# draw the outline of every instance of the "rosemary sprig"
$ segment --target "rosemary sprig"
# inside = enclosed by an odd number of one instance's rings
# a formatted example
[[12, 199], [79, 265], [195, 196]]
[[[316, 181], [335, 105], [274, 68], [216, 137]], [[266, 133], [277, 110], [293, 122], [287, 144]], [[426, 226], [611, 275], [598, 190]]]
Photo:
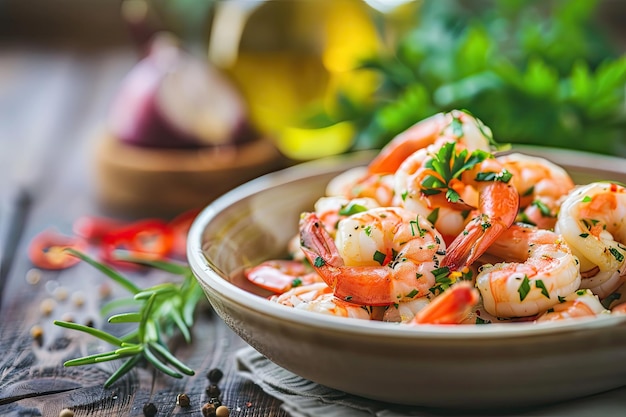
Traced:
[[193, 316], [196, 306], [202, 297], [202, 291], [188, 266], [166, 261], [151, 261], [126, 257], [124, 260], [143, 264], [167, 272], [182, 276], [183, 280], [179, 283], [169, 282], [142, 289], [114, 270], [81, 252], [67, 248], [68, 252], [93, 266], [131, 293], [133, 297], [126, 299], [114, 300], [102, 308], [102, 312], [109, 312], [122, 306], [136, 306], [136, 311], [111, 315], [108, 319], [108, 323], [137, 323], [137, 328], [120, 338], [110, 333], [84, 325], [63, 321], [54, 321], [54, 325], [83, 332], [116, 346], [113, 350], [66, 361], [63, 366], [80, 366], [121, 359], [126, 359], [123, 363], [104, 383], [105, 388], [109, 387], [144, 359], [161, 372], [175, 378], [181, 378], [185, 375], [194, 375], [194, 371], [174, 356], [167, 346], [165, 336], [171, 336], [176, 329], [180, 332], [187, 342], [191, 343], [191, 330], [194, 321]]

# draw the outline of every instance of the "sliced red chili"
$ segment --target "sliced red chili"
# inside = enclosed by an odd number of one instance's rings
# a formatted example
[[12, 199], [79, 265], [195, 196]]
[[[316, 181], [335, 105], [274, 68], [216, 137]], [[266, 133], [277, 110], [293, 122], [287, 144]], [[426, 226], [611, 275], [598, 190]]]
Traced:
[[66, 248], [71, 248], [83, 252], [87, 249], [87, 243], [83, 238], [75, 236], [67, 236], [53, 229], [46, 229], [35, 236], [31, 241], [28, 250], [28, 255], [31, 261], [36, 267], [44, 269], [58, 270], [68, 268], [80, 262], [80, 259], [65, 251]]
[[171, 227], [164, 221], [159, 219], [145, 219], [123, 226], [108, 233], [103, 236], [101, 244], [102, 252], [102, 260], [109, 264], [128, 267], [134, 265], [130, 262], [124, 261], [117, 255], [118, 251], [126, 253], [129, 257], [148, 260], [156, 260], [166, 258], [172, 249], [173, 241], [173, 236]]
[[182, 259], [186, 259], [186, 252], [187, 236], [190, 228], [193, 222], [201, 210], [202, 209], [191, 209], [184, 212], [177, 216], [168, 223], [172, 230], [173, 238], [172, 256]]
[[128, 224], [119, 220], [106, 217], [92, 216], [82, 216], [74, 221], [72, 229], [75, 234], [86, 239], [91, 242], [97, 243], [101, 241], [104, 236]]

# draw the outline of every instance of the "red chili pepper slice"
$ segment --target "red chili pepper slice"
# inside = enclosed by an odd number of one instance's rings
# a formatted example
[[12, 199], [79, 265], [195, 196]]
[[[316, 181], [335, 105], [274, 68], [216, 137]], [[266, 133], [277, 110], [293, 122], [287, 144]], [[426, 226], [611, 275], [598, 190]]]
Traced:
[[173, 239], [172, 256], [182, 259], [186, 259], [186, 252], [187, 236], [190, 228], [193, 222], [202, 209], [191, 209], [184, 212], [177, 216], [169, 222], [169, 225], [172, 230]]
[[46, 229], [35, 236], [31, 241], [28, 250], [28, 255], [31, 261], [36, 267], [44, 269], [57, 270], [68, 268], [80, 262], [80, 259], [65, 251], [66, 248], [71, 248], [83, 252], [87, 249], [87, 242], [80, 237], [64, 235], [54, 229]]
[[102, 260], [106, 263], [124, 267], [137, 266], [129, 262], [120, 260], [116, 253], [118, 251], [126, 252], [130, 257], [148, 260], [156, 260], [166, 258], [169, 254], [172, 248], [173, 242], [173, 236], [171, 227], [164, 221], [159, 219], [147, 219], [135, 222], [114, 230], [103, 236], [101, 245], [102, 249]]
[[128, 224], [119, 220], [106, 217], [92, 216], [82, 216], [74, 221], [72, 229], [75, 234], [88, 240], [88, 241], [96, 243], [101, 241], [104, 236]]

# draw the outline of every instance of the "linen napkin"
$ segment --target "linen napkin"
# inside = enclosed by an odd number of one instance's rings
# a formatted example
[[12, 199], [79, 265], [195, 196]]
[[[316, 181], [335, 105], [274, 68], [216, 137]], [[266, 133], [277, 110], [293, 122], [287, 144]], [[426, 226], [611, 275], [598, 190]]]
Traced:
[[367, 399], [342, 392], [304, 379], [278, 366], [251, 347], [246, 347], [239, 350], [236, 355], [237, 364], [240, 374], [257, 384], [268, 394], [282, 401], [282, 408], [293, 417], [423, 417], [447, 416], [466, 417], [486, 416], [531, 417], [587, 417], [591, 416], [614, 417], [626, 417], [626, 387], [600, 394], [551, 406], [520, 411], [499, 410], [492, 413], [482, 411], [476, 414], [439, 410], [430, 410], [425, 408], [400, 406]]

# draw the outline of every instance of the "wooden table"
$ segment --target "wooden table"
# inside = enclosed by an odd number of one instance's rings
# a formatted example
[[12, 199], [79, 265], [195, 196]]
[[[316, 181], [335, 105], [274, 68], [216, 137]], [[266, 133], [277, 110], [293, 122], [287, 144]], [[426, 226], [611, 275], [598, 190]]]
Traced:
[[[109, 326], [98, 313], [101, 297], [98, 290], [109, 279], [85, 263], [60, 272], [36, 270], [27, 257], [27, 248], [32, 237], [46, 228], [55, 227], [70, 234], [72, 223], [83, 215], [108, 215], [98, 203], [93, 176], [93, 149], [96, 132], [120, 80], [137, 59], [132, 51], [110, 50], [94, 52], [57, 49], [53, 51], [6, 47], [0, 50], [0, 186], [2, 249], [0, 343], [0, 416], [58, 416], [63, 408], [73, 409], [76, 416], [143, 416], [143, 405], [151, 401], [158, 407], [158, 416], [173, 415], [201, 416], [201, 407], [207, 400], [207, 371], [217, 367], [225, 373], [219, 384], [223, 404], [230, 408], [232, 417], [286, 416], [278, 401], [237, 373], [234, 353], [245, 344], [211, 310], [206, 300], [200, 305], [191, 345], [182, 344], [175, 354], [197, 371], [195, 376], [179, 379], [153, 374], [150, 368], [137, 369], [108, 389], [103, 388], [104, 381], [119, 364], [106, 363], [101, 366], [63, 367], [63, 361], [85, 355], [102, 345], [97, 339], [52, 325], [54, 319], [70, 319], [84, 324], [92, 320], [96, 327]], [[186, 392], [192, 401], [189, 408], [177, 407], [176, 396]], [[31, 336], [32, 326], [41, 326], [44, 332], [40, 343]], [[146, 284], [161, 277], [150, 274], [135, 278]], [[47, 302], [53, 304], [51, 311], [41, 311]]]

